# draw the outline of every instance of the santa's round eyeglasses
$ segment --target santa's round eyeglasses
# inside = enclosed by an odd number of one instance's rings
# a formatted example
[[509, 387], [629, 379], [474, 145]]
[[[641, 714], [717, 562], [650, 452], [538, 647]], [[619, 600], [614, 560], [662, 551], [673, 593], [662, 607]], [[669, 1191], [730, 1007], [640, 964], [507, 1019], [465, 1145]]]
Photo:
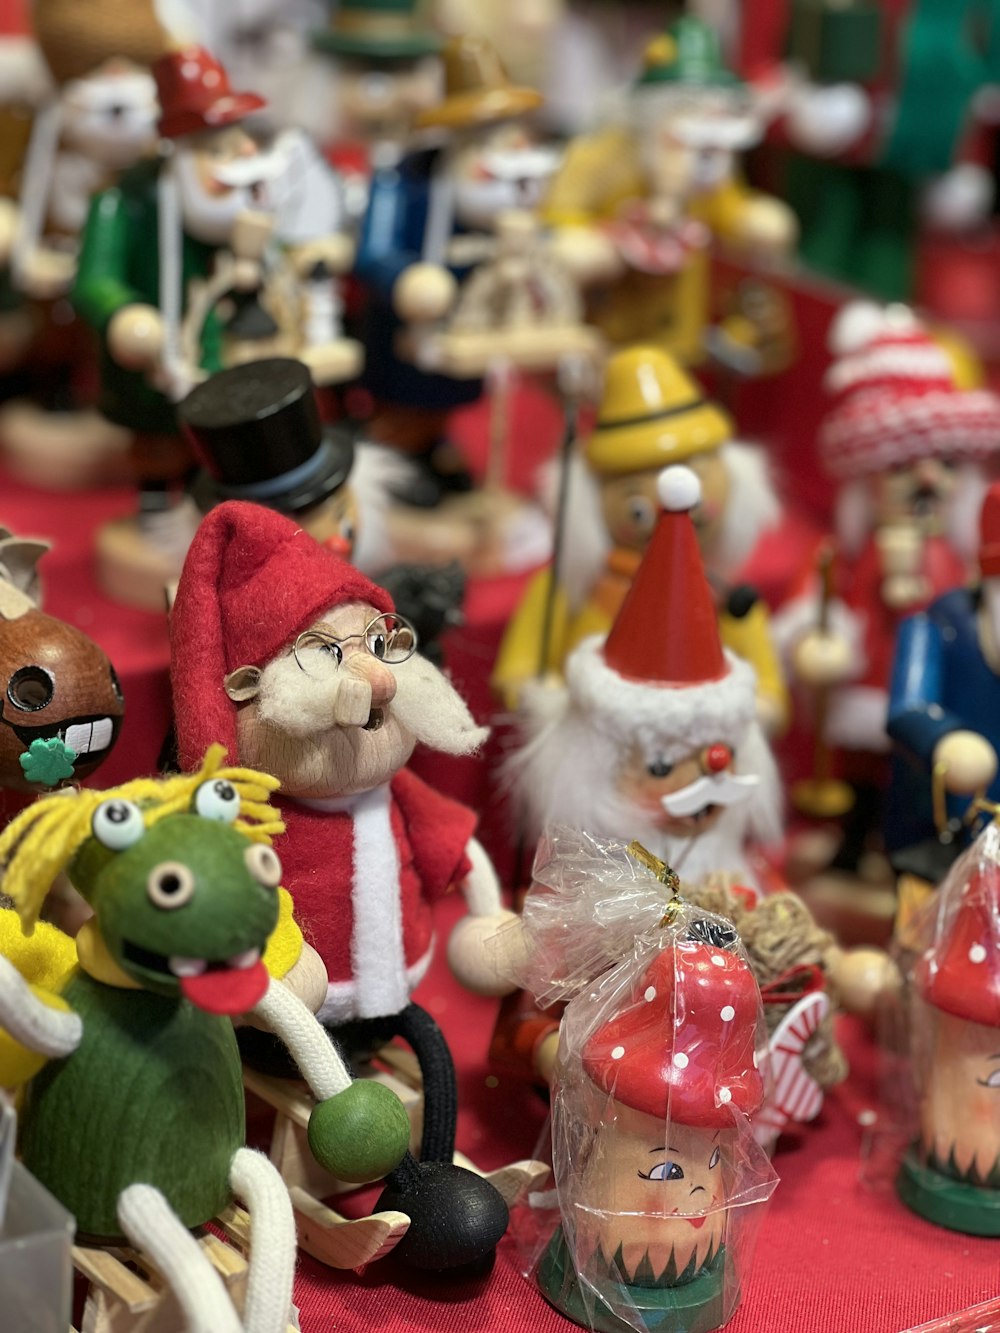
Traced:
[[353, 641], [361, 641], [368, 652], [390, 665], [398, 665], [408, 660], [417, 650], [418, 642], [416, 630], [405, 617], [395, 614], [384, 614], [373, 619], [361, 633], [338, 637], [319, 629], [305, 630], [294, 642], [292, 651], [299, 668], [308, 673], [309, 667], [302, 661], [302, 654], [307, 650], [314, 650], [318, 661], [328, 660], [339, 666], [343, 659], [343, 645]]

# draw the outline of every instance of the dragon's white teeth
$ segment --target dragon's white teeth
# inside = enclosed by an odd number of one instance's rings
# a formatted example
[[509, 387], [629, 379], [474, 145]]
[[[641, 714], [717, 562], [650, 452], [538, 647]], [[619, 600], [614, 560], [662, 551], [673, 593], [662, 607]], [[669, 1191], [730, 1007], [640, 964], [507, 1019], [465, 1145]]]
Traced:
[[227, 960], [229, 966], [233, 968], [242, 970], [250, 968], [256, 965], [260, 958], [260, 948], [252, 948], [234, 956]]
[[168, 960], [168, 965], [172, 973], [179, 977], [192, 977], [200, 975], [207, 969], [208, 964], [206, 960], [179, 956], [171, 956]]

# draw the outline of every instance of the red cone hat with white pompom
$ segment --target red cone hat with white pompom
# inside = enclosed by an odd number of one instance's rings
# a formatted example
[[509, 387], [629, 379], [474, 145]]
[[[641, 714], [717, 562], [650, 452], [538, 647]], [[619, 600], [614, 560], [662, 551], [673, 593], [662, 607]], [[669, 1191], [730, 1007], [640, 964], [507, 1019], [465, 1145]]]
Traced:
[[733, 1110], [751, 1116], [763, 1102], [763, 1084], [754, 1053], [760, 997], [752, 971], [742, 958], [721, 948], [688, 938], [661, 952], [649, 966], [635, 987], [629, 1007], [598, 1029], [583, 1047], [583, 1069], [597, 1086], [625, 1105], [655, 1117], [697, 1127], [725, 1127], [733, 1124]]
[[691, 514], [701, 498], [700, 482], [693, 471], [680, 465], [665, 469], [659, 476], [658, 489], [663, 508], [640, 566], [607, 639], [603, 656], [608, 667], [627, 679], [674, 686], [694, 685], [722, 678], [728, 673], [719, 635], [716, 608], [704, 569]]

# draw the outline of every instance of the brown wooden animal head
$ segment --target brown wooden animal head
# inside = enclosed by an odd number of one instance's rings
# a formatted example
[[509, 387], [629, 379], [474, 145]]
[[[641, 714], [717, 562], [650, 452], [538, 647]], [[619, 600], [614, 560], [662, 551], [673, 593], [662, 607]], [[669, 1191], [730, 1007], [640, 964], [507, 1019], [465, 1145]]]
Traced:
[[36, 563], [48, 544], [14, 537], [6, 528], [0, 528], [0, 786], [32, 793], [88, 778], [110, 751], [117, 738], [124, 710], [124, 698], [114, 669], [103, 651], [80, 630], [37, 609], [40, 592]]

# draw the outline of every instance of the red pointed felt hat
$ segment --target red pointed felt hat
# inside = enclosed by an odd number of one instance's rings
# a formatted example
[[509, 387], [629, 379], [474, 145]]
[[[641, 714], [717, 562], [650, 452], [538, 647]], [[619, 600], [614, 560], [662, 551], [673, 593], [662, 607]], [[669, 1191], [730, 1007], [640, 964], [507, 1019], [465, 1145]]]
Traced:
[[289, 518], [267, 508], [242, 501], [227, 501], [210, 511], [202, 521], [186, 557], [170, 618], [172, 690], [180, 761], [186, 771], [197, 765], [210, 743], [225, 744], [232, 761], [236, 758], [236, 707], [224, 692], [225, 675], [242, 665], [264, 666], [328, 609], [351, 602], [367, 603], [381, 613], [394, 610], [391, 598], [356, 569], [317, 542]]
[[915, 969], [915, 981], [921, 997], [931, 1005], [957, 1017], [986, 1026], [1000, 1029], [1000, 866], [988, 865], [980, 868], [960, 891], [959, 903], [944, 933], [920, 958]]
[[161, 110], [158, 128], [161, 136], [169, 139], [235, 124], [267, 105], [265, 99], [254, 93], [233, 91], [223, 66], [203, 47], [189, 46], [162, 56], [152, 67]]
[[603, 652], [606, 665], [626, 679], [682, 687], [722, 679], [728, 672], [720, 640], [714, 599], [706, 576], [690, 512], [701, 499], [700, 481], [691, 469], [678, 465], [661, 471], [658, 483], [662, 511], [639, 568], [606, 641]]
[[741, 956], [695, 939], [681, 939], [657, 955], [633, 989], [628, 1007], [596, 1032], [584, 1046], [583, 1063], [586, 1073], [600, 1088], [624, 1104], [655, 1117], [697, 1127], [727, 1127], [733, 1123], [733, 1109], [751, 1116], [763, 1102], [763, 1082], [757, 1067], [755, 1046], [761, 996], [751, 969]]

